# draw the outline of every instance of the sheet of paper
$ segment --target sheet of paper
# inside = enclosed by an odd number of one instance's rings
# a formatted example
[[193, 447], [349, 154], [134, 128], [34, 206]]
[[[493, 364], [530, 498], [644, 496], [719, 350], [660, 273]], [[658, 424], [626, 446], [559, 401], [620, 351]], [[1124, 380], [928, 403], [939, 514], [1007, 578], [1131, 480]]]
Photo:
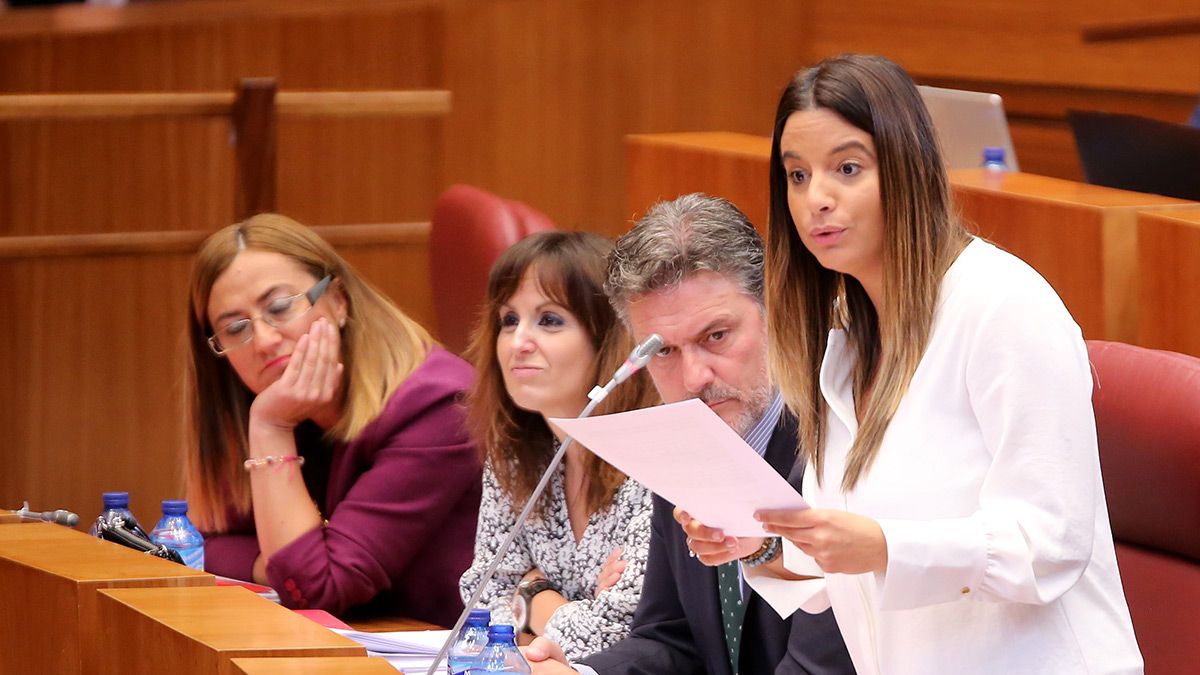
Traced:
[[399, 671], [412, 674], [422, 674], [427, 671], [437, 653], [450, 634], [450, 630], [402, 631], [371, 633], [334, 629], [334, 631], [358, 642], [368, 649], [368, 656], [377, 656], [383, 658]]
[[808, 507], [801, 495], [717, 415], [698, 399], [627, 412], [582, 419], [553, 418], [550, 422], [559, 427], [593, 452], [670, 502], [681, 507], [702, 522], [733, 536], [762, 536], [766, 534], [752, 514], [759, 509], [800, 509]]
[[436, 655], [451, 632], [447, 630], [401, 631], [370, 633], [351, 630], [333, 629], [334, 631], [355, 641], [367, 648], [371, 655], [422, 656], [428, 662]]

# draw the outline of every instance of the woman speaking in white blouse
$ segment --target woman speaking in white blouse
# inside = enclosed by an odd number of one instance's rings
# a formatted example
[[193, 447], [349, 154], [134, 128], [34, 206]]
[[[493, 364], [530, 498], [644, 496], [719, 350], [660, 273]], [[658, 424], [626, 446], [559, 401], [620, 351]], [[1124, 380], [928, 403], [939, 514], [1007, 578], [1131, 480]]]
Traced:
[[[798, 74], [784, 91], [777, 112], [773, 139], [767, 282], [772, 370], [787, 401], [800, 420], [801, 460], [808, 463], [803, 493], [812, 509], [758, 513], [766, 528], [786, 539], [781, 558], [746, 571], [751, 585], [782, 613], [832, 607], [859, 674], [997, 673], [1138, 673], [1143, 668], [1120, 582], [1101, 480], [1091, 396], [1092, 380], [1081, 332], [1051, 287], [1022, 261], [965, 231], [952, 207], [948, 182], [929, 117], [909, 76], [882, 57], [850, 55], [830, 59]], [[755, 550], [762, 540], [727, 538], [680, 513], [679, 518], [702, 562], [714, 565]], [[806, 557], [825, 573], [821, 580], [797, 579]]]

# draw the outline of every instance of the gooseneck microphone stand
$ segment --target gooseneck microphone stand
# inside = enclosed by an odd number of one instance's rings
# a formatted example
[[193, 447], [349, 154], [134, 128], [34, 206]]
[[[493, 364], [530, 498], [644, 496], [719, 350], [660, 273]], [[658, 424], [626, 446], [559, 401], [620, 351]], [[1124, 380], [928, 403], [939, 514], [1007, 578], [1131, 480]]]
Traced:
[[[438, 667], [446, 657], [461, 628], [492, 578], [562, 460], [568, 447], [573, 443], [573, 438], [567, 436], [560, 445], [508, 534], [501, 544], [470, 598], [464, 604], [464, 608], [425, 675], [435, 675]], [[616, 386], [623, 382], [643, 367], [663, 347], [663, 339], [657, 334], [652, 334], [635, 348], [606, 385], [594, 387], [588, 395], [590, 401], [576, 419], [587, 418]]]

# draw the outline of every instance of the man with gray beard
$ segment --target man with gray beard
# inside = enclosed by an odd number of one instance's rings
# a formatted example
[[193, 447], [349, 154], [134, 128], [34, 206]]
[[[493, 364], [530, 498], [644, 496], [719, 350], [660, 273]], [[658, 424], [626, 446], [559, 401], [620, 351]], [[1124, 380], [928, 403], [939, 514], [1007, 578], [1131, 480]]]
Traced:
[[[665, 403], [700, 398], [799, 490], [804, 465], [797, 462], [796, 422], [771, 383], [767, 367], [767, 342], [763, 287], [763, 242], [754, 227], [734, 205], [723, 199], [693, 194], [655, 205], [617, 244], [610, 256], [606, 292], [614, 308], [639, 342], [654, 332], [664, 337], [664, 347], [646, 367]], [[783, 620], [741, 580], [741, 565], [763, 564], [779, 554], [778, 538], [768, 540], [760, 550], [720, 568], [707, 567], [693, 557], [670, 503], [655, 495], [651, 543], [642, 593], [629, 637], [577, 664], [567, 664], [556, 644], [539, 637], [525, 651], [535, 673], [587, 673], [603, 675], [696, 674], [728, 675], [853, 673], [853, 668], [831, 612], [813, 616], [800, 612]]]

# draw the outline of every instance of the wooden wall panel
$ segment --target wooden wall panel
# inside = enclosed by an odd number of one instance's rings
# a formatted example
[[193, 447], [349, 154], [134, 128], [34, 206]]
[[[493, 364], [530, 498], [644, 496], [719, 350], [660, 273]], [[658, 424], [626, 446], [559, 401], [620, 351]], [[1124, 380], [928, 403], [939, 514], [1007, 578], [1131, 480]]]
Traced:
[[47, 235], [100, 232], [214, 229], [233, 221], [233, 152], [228, 146], [228, 124], [214, 118], [176, 121], [156, 120], [120, 121], [13, 121], [0, 123], [2, 175], [6, 185], [0, 205], [0, 232], [6, 235]]
[[[1049, 5], [1039, 0], [986, 0], [980, 3], [921, 0], [894, 6], [817, 0], [805, 3], [603, 0], [490, 0], [315, 2], [199, 0], [167, 6], [26, 10], [0, 28], [0, 91], [192, 90], [226, 88], [245, 75], [277, 75], [283, 89], [446, 86], [455, 92], [455, 110], [448, 124], [414, 121], [295, 122], [280, 127], [281, 209], [311, 223], [388, 222], [425, 218], [432, 196], [451, 181], [471, 182], [536, 205], [564, 225], [619, 233], [632, 215], [622, 210], [623, 163], [619, 141], [624, 134], [721, 129], [765, 135], [778, 91], [790, 73], [824, 55], [855, 49], [887, 54], [908, 67], [922, 82], [999, 91], [1006, 96], [1023, 167], [1029, 171], [1073, 179], [1081, 176], [1062, 113], [1068, 106], [1127, 110], [1182, 121], [1200, 89], [1200, 37], [1153, 38], [1115, 43], [1084, 43], [1080, 31], [1096, 23], [1195, 12], [1193, 0], [1149, 0], [1143, 3], [1071, 0]], [[0, 163], [34, 166], [0, 191], [0, 233], [96, 232], [119, 221], [130, 230], [213, 227], [228, 222], [231, 171], [220, 122], [198, 131], [152, 131], [143, 137], [89, 123], [80, 131], [51, 127], [11, 129], [0, 135]], [[113, 167], [125, 174], [111, 185], [93, 178]], [[179, 169], [141, 174], [145, 159]], [[137, 147], [131, 158], [114, 148]], [[12, 203], [27, 198], [40, 208]]]
[[928, 77], [953, 77], [1002, 82], [1028, 82], [1075, 87], [1178, 93], [1193, 97], [1200, 89], [1200, 35], [1101, 43], [1084, 43], [1081, 32], [1086, 26], [1151, 17], [1197, 16], [1195, 0], [1143, 0], [1133, 3], [1122, 0], [1065, 0], [1057, 3], [1040, 0], [912, 0], [902, 3], [854, 3], [835, 0], [816, 0], [804, 3], [809, 10], [806, 54], [811, 58], [848, 51], [880, 52], [889, 56], [914, 73]]
[[0, 275], [6, 291], [0, 299], [0, 313], [22, 329], [0, 333], [0, 350], [6, 357], [4, 403], [0, 408], [0, 424], [11, 434], [0, 453], [5, 470], [0, 476], [0, 504], [18, 504], [25, 498], [39, 510], [69, 508], [86, 521], [101, 512], [100, 492], [129, 489], [135, 514], [146, 520], [157, 520], [159, 500], [183, 495], [174, 457], [182, 439], [176, 382], [182, 370], [178, 348], [184, 314], [189, 255], [181, 253], [157, 256], [77, 257], [2, 261]]
[[[184, 441], [180, 382], [183, 369], [187, 282], [193, 250], [203, 236], [198, 232], [191, 241], [165, 240], [163, 245], [143, 244], [143, 252], [102, 253], [50, 256], [0, 257], [0, 316], [6, 317], [12, 329], [0, 332], [0, 372], [4, 372], [4, 386], [0, 391], [0, 427], [8, 432], [0, 451], [0, 508], [16, 508], [26, 499], [37, 510], [68, 508], [87, 520], [100, 512], [100, 493], [107, 490], [129, 490], [134, 512], [145, 520], [157, 520], [161, 499], [182, 497], [181, 449]], [[320, 230], [357, 269], [423, 325], [433, 325], [427, 257], [427, 224], [324, 228]]]
[[767, 235], [769, 202], [769, 161], [771, 141], [768, 137], [719, 132], [645, 135], [633, 135], [626, 138], [626, 157], [628, 176], [628, 211], [640, 218], [654, 203], [698, 191], [729, 200], [742, 211], [765, 239]]
[[[282, 91], [437, 88], [442, 82], [443, 18], [439, 2], [411, 1], [329, 4], [300, 3], [299, 10], [278, 2], [245, 2], [274, 10], [248, 14], [225, 3], [181, 3], [160, 22], [149, 22], [151, 7], [126, 8], [139, 19], [88, 32], [0, 31], [0, 93], [166, 91], [229, 91], [241, 77], [276, 76]], [[220, 119], [185, 121], [106, 121], [0, 122], [0, 234], [17, 235], [98, 232], [212, 229], [232, 222], [233, 165], [227, 123]], [[441, 184], [441, 120], [390, 118], [281, 120], [279, 135], [279, 210], [311, 224], [424, 220]], [[233, 16], [205, 15], [215, 4]], [[77, 7], [63, 16], [86, 15], [91, 8]], [[50, 15], [51, 10], [27, 10], [36, 15]]]
[[1020, 168], [1027, 172], [1082, 182], [1084, 176], [1073, 135], [1065, 122], [1023, 119], [1010, 121], [1010, 131]]
[[799, 3], [729, 2], [718, 0], [619, 0], [559, 2], [504, 0], [483, 3], [466, 0], [448, 3], [446, 85], [455, 94], [455, 107], [447, 128], [447, 174], [449, 182], [467, 182], [534, 204], [562, 226], [616, 234], [627, 229], [631, 216], [622, 199], [625, 176], [621, 138], [626, 134], [717, 129], [768, 134], [779, 88], [800, 61], [804, 11]]
[[778, 94], [790, 73], [828, 55], [849, 51], [884, 53], [909, 68], [919, 82], [1001, 92], [1007, 99], [1018, 156], [1025, 171], [1071, 179], [1083, 177], [1063, 114], [1068, 107], [1129, 111], [1182, 122], [1200, 91], [1200, 36], [1085, 44], [1080, 33], [1085, 26], [1108, 21], [1196, 12], [1194, 0], [1149, 0], [1143, 3], [1073, 0], [1049, 4], [1041, 0], [918, 0], [902, 3], [849, 3], [839, 0], [792, 3], [697, 1], [578, 0], [562, 2], [532, 0], [454, 1], [448, 4], [446, 82], [457, 98], [447, 135], [447, 181], [470, 182], [536, 205], [561, 224], [615, 234], [627, 228], [630, 216], [618, 191], [625, 178], [619, 140], [625, 134], [721, 130], [768, 135]]

